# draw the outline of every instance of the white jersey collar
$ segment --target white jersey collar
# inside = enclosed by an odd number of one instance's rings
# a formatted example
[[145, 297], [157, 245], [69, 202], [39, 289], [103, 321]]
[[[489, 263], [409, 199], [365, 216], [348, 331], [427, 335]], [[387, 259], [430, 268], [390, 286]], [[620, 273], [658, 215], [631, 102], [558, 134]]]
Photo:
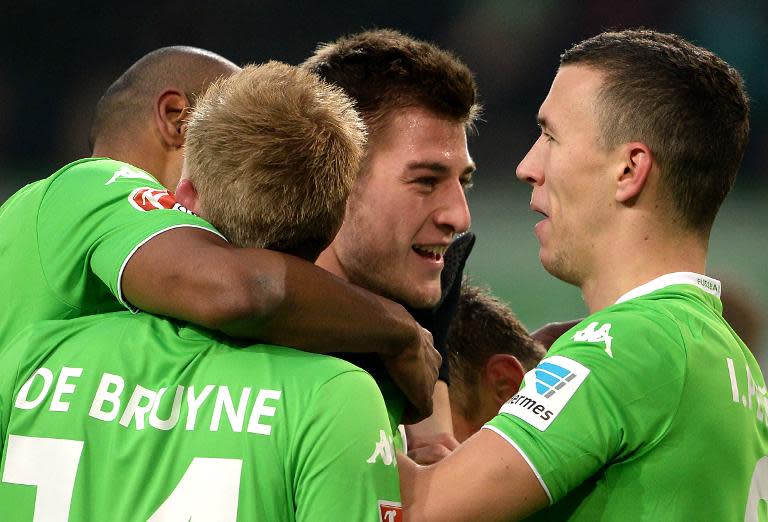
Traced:
[[683, 284], [693, 285], [719, 298], [721, 294], [721, 282], [715, 279], [699, 274], [691, 272], [676, 272], [663, 275], [631, 290], [620, 297], [615, 304], [623, 302], [655, 291], [670, 285]]

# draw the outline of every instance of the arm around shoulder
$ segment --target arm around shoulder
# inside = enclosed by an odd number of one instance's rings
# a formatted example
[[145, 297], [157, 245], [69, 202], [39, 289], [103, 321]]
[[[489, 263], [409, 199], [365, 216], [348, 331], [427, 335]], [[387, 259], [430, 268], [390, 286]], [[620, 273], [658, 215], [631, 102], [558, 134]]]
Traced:
[[300, 258], [264, 249], [236, 248], [209, 231], [190, 227], [179, 227], [155, 236], [140, 247], [128, 261], [122, 276], [122, 293], [132, 305], [149, 312], [185, 320], [241, 338], [294, 347], [315, 353], [348, 352], [381, 354], [395, 381], [404, 392], [420, 417], [429, 415], [432, 405], [432, 395], [440, 359], [432, 345], [431, 338], [400, 305], [355, 286]]
[[349, 284], [308, 262], [292, 256], [264, 249], [236, 248], [208, 231], [187, 226], [165, 232], [145, 242], [127, 262], [122, 279], [122, 292], [132, 305], [146, 311], [189, 321], [239, 337], [298, 347], [313, 352], [372, 352], [395, 354], [419, 337], [418, 326], [402, 307]]

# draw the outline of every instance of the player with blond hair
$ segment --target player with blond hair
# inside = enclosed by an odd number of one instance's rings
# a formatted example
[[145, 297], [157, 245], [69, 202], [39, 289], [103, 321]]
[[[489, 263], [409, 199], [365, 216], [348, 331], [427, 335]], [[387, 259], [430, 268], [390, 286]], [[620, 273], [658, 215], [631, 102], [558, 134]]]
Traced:
[[[372, 377], [344, 360], [282, 347], [241, 342], [185, 322], [125, 311], [34, 324], [0, 351], [0, 433], [4, 442], [0, 489], [0, 512], [4, 520], [12, 516], [39, 520], [342, 520], [379, 521], [382, 513], [399, 510], [398, 476], [393, 456], [369, 464], [390, 424], [382, 397]], [[274, 62], [250, 67], [214, 83], [198, 103], [188, 122], [187, 152], [176, 204], [201, 214], [239, 246], [270, 248], [299, 255], [311, 263], [332, 239], [343, 218], [346, 200], [363, 156], [365, 128], [347, 95], [304, 70]], [[355, 476], [355, 489], [348, 488], [348, 476]]]

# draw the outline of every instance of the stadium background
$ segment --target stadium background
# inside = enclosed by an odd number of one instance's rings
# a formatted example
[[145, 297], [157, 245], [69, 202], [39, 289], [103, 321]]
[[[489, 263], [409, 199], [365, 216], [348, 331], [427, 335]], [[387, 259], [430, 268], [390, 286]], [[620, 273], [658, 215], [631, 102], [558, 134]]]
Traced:
[[[716, 2], [712, 0], [621, 2], [610, 0], [563, 1], [551, 0], [481, 0], [419, 3], [327, 0], [320, 2], [247, 1], [199, 2], [172, 0], [160, 2], [136, 1], [128, 3], [25, 1], [3, 6], [0, 21], [0, 202], [26, 183], [47, 176], [63, 164], [88, 154], [87, 133], [93, 108], [101, 92], [132, 62], [155, 47], [177, 44], [194, 45], [215, 51], [241, 64], [276, 59], [296, 65], [311, 53], [317, 44], [363, 28], [392, 27], [454, 50], [476, 73], [485, 109], [478, 136], [471, 139], [470, 150], [479, 168], [469, 200], [478, 241], [468, 265], [468, 274], [508, 302], [527, 326], [534, 328], [548, 321], [577, 317], [586, 313], [578, 290], [547, 275], [538, 263], [538, 246], [531, 229], [538, 217], [528, 210], [529, 189], [514, 178], [515, 167], [537, 135], [534, 116], [556, 69], [559, 54], [573, 43], [604, 29], [645, 26], [682, 35], [718, 53], [742, 72], [752, 99], [752, 135], [738, 183], [719, 214], [712, 236], [708, 273], [725, 280], [724, 291], [736, 289], [757, 309], [759, 321], [765, 323], [768, 300], [768, 204], [768, 188], [763, 169], [768, 162], [768, 68], [765, 63], [768, 40], [768, 2]], [[768, 353], [768, 335], [761, 335], [752, 348]], [[768, 356], [759, 357], [765, 369]]]

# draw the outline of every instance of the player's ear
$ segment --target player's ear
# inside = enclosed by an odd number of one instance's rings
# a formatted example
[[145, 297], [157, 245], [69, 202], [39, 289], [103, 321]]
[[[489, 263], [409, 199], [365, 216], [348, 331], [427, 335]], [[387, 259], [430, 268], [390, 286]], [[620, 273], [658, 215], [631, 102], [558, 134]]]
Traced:
[[192, 181], [184, 177], [182, 177], [177, 186], [175, 194], [177, 202], [196, 214], [200, 214], [200, 205], [198, 193]]
[[498, 404], [499, 408], [518, 391], [523, 378], [525, 374], [525, 370], [519, 360], [511, 354], [494, 354], [486, 362], [484, 369], [485, 376], [487, 384], [492, 387], [493, 398]]
[[650, 148], [642, 142], [631, 142], [624, 144], [621, 148], [621, 162], [618, 168], [618, 175], [616, 192], [615, 197], [619, 203], [630, 204], [639, 196], [645, 186], [652, 169], [654, 161]]
[[189, 115], [190, 105], [189, 101], [184, 93], [175, 89], [166, 89], [157, 97], [154, 109], [154, 119], [156, 127], [166, 148], [173, 150], [181, 148], [184, 144], [186, 129], [186, 119]]

